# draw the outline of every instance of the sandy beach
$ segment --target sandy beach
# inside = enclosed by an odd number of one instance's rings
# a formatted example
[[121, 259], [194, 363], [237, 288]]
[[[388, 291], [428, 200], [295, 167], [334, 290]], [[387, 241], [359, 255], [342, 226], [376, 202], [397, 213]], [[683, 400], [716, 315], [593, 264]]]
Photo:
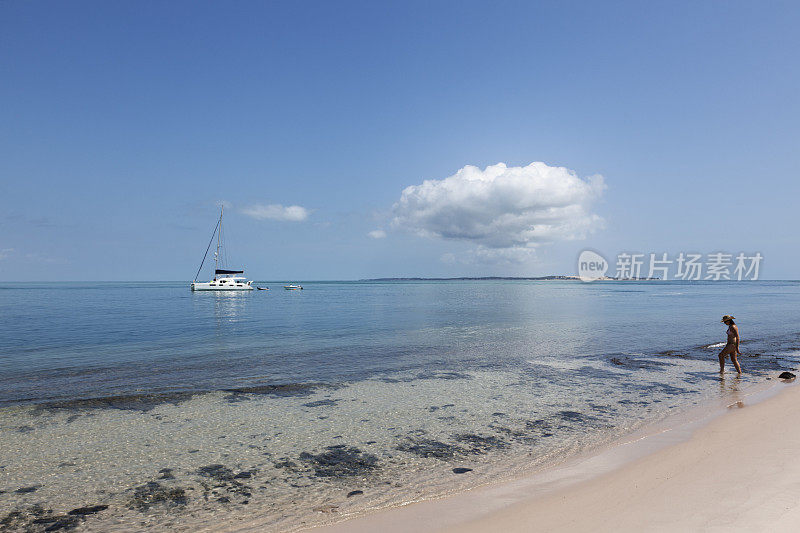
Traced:
[[441, 500], [422, 502], [315, 529], [315, 533], [361, 532], [442, 531], [463, 533], [553, 531], [796, 531], [800, 520], [800, 463], [796, 458], [800, 445], [800, 429], [793, 422], [800, 414], [800, 387], [778, 382], [772, 388], [747, 395], [726, 406], [717, 406], [716, 412], [682, 421], [679, 425], [656, 427], [593, 455], [570, 461], [559, 467], [518, 480], [480, 488]]

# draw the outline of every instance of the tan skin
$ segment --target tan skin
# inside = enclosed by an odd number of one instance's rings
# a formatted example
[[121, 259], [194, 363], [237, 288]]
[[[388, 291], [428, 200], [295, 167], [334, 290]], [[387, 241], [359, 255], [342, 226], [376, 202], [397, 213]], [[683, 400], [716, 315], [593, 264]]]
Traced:
[[726, 345], [719, 354], [720, 372], [724, 372], [725, 362], [726, 356], [730, 356], [731, 361], [736, 369], [738, 374], [742, 374], [742, 370], [737, 358], [740, 354], [739, 349], [739, 342], [740, 340], [738, 328], [735, 324], [733, 320], [726, 320], [724, 323], [728, 325], [727, 336], [727, 343]]

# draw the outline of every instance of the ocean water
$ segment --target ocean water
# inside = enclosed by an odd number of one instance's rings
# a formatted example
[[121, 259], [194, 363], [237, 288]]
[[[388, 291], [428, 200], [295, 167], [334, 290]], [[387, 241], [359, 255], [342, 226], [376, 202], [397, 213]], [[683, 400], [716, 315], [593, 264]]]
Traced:
[[[797, 365], [800, 360], [800, 282], [694, 282], [424, 281], [418, 282], [306, 282], [304, 291], [284, 291], [278, 282], [260, 282], [273, 290], [244, 293], [191, 293], [186, 283], [1, 283], [0, 295], [0, 530], [125, 530], [134, 529], [217, 530], [257, 519], [275, 532], [296, 529], [383, 507], [442, 495], [533, 470], [609, 441], [670, 414], [714, 398], [731, 396]], [[741, 329], [744, 375], [718, 374], [717, 354], [726, 336], [721, 314], [734, 314]]]

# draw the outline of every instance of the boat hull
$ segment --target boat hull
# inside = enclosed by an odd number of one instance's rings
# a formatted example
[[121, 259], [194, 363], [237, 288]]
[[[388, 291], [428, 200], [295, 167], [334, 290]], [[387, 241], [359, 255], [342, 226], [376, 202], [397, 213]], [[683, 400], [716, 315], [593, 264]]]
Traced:
[[254, 290], [254, 287], [250, 285], [234, 286], [213, 286], [208, 283], [195, 283], [191, 284], [191, 291], [223, 291], [227, 292], [238, 291], [249, 291]]

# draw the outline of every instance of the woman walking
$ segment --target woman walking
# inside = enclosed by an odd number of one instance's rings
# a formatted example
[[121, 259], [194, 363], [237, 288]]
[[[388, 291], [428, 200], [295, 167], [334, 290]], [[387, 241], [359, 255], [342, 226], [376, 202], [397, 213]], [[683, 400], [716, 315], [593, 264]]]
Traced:
[[733, 316], [727, 315], [723, 315], [721, 322], [728, 325], [727, 336], [727, 342], [725, 346], [719, 354], [720, 372], [724, 372], [726, 356], [730, 356], [731, 360], [739, 375], [743, 372], [737, 358], [740, 354], [739, 349], [739, 344], [740, 338], [738, 328], [735, 324]]

